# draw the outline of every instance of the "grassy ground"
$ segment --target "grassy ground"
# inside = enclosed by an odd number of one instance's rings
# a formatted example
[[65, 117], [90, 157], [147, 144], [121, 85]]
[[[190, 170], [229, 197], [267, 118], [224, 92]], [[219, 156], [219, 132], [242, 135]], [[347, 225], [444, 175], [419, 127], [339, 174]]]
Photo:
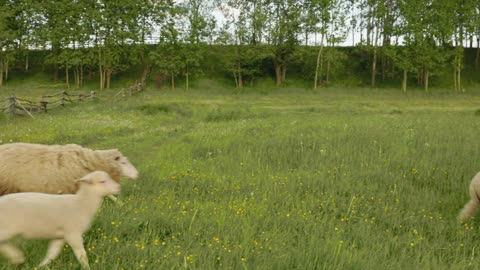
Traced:
[[[397, 90], [359, 90], [325, 89], [315, 92], [291, 89], [289, 90], [234, 93], [230, 91], [147, 91], [138, 96], [116, 102], [107, 99], [68, 107], [29, 119], [0, 119], [0, 143], [29, 142], [56, 144], [76, 143], [95, 149], [118, 148], [136, 165], [142, 175], [138, 181], [124, 181], [120, 200], [125, 204], [116, 205], [106, 200], [90, 231], [84, 237], [92, 269], [428, 269], [479, 269], [480, 230], [478, 220], [461, 226], [454, 219], [466, 201], [469, 181], [480, 168], [479, 156], [480, 96], [472, 94], [434, 94], [412, 93], [405, 96]], [[16, 244], [28, 254], [28, 261], [21, 267], [10, 266], [0, 257], [0, 269], [34, 269], [46, 252], [46, 242], [15, 240]], [[74, 269], [79, 267], [70, 249], [66, 249], [52, 265], [51, 269]]]

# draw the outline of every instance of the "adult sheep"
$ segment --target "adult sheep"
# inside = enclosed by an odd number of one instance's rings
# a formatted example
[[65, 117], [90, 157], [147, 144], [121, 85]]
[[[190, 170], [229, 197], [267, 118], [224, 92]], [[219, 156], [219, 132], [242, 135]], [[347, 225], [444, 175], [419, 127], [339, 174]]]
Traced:
[[94, 171], [106, 171], [114, 181], [119, 182], [121, 176], [134, 179], [138, 177], [138, 172], [136, 169], [121, 152], [116, 149], [106, 150], [92, 150], [75, 144], [61, 145], [47, 145], [24, 143], [12, 143], [8, 144], [0, 145], [0, 196], [6, 194], [22, 192], [37, 192], [53, 194], [72, 194], [76, 192], [78, 188], [76, 180]]
[[458, 221], [462, 223], [464, 223], [468, 221], [474, 216], [477, 211], [479, 206], [480, 206], [480, 172], [475, 175], [470, 184], [469, 189], [470, 199], [461, 211], [458, 217]]

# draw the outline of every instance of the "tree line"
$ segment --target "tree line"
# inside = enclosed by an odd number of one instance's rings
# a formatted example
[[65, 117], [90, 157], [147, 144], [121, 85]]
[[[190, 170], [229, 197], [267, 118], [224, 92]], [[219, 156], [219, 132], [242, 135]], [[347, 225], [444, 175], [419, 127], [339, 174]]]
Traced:
[[371, 87], [376, 87], [378, 80], [398, 79], [403, 91], [407, 90], [407, 79], [413, 77], [428, 93], [430, 77], [446, 69], [451, 70], [454, 91], [462, 90], [462, 73], [465, 63], [465, 48], [476, 45], [475, 66], [480, 63], [480, 1], [476, 0], [211, 0], [63, 0], [49, 1], [27, 0], [0, 0], [0, 86], [19, 65], [27, 72], [30, 67], [29, 57], [33, 50], [41, 49], [47, 52], [42, 60], [44, 64], [54, 67], [54, 75], [57, 80], [62, 72], [68, 86], [82, 87], [86, 73], [97, 75], [100, 89], [109, 88], [112, 75], [133, 66], [143, 66], [142, 76], [146, 76], [151, 67], [167, 78], [172, 88], [180, 77], [188, 89], [190, 77], [201, 72], [202, 64], [213, 48], [226, 48], [219, 61], [239, 89], [261, 76], [265, 61], [270, 62], [276, 85], [284, 85], [290, 66], [306, 62], [313, 88], [330, 83], [332, 72], [350, 64], [352, 58], [338, 46], [348, 40], [352, 42], [353, 50], [367, 60], [364, 69], [369, 71]]

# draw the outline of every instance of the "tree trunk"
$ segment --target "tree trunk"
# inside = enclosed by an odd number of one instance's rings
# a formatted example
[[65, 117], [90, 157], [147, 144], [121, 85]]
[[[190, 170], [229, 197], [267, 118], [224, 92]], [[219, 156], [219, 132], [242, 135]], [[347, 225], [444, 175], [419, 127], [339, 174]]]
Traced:
[[74, 65], [73, 71], [74, 79], [75, 89], [78, 89], [79, 81], [78, 82], [79, 78], [78, 65]]
[[106, 71], [106, 89], [110, 89], [111, 76], [113, 71], [112, 68], [108, 68]]
[[[457, 92], [458, 87], [457, 80], [457, 76], [456, 63], [454, 64], [453, 73], [453, 80], [454, 88], [454, 92]], [[456, 59], [455, 60], [456, 62]]]
[[171, 72], [171, 88], [174, 89], [175, 89], [175, 79], [174, 72]]
[[83, 87], [83, 80], [84, 76], [83, 65], [82, 63], [80, 66], [80, 87]]
[[243, 88], [244, 85], [243, 80], [242, 74], [240, 70], [238, 72], [238, 88]]
[[238, 82], [237, 71], [235, 70], [234, 69], [233, 74], [235, 82], [235, 86], [237, 89], [239, 85]]
[[102, 63], [102, 55], [101, 51], [102, 51], [100, 46], [99, 44], [98, 53], [98, 62], [99, 68], [100, 86], [100, 90], [103, 90], [105, 87], [105, 68], [103, 64]]
[[[323, 49], [323, 41], [317, 55], [316, 67], [314, 81], [314, 89], [317, 89], [318, 85], [319, 77], [321, 82], [321, 74], [319, 74], [320, 66], [321, 57]], [[323, 40], [323, 34], [322, 36], [322, 42]]]
[[3, 69], [4, 65], [2, 61], [0, 61], [0, 87], [4, 86], [3, 85]]
[[425, 86], [425, 80], [426, 66], [424, 63], [421, 68], [418, 71], [417, 80], [417, 84], [420, 86]]
[[457, 63], [457, 73], [456, 80], [457, 84], [458, 92], [461, 92], [462, 87], [461, 84], [461, 59], [460, 57]]
[[241, 69], [241, 67], [239, 63], [237, 65], [237, 87], [239, 88], [243, 88], [244, 82], [243, 84], [243, 79]]
[[282, 79], [281, 81], [282, 77], [281, 66], [279, 63], [275, 63], [275, 68], [276, 82], [276, 86], [281, 86], [282, 84]]
[[284, 84], [286, 80], [286, 75], [287, 65], [286, 63], [281, 66], [282, 70], [282, 75], [281, 79], [282, 81], [282, 85]]
[[454, 91], [456, 92], [460, 92], [462, 87], [461, 84], [461, 73], [463, 57], [462, 57], [464, 52], [462, 51], [464, 51], [462, 47], [461, 47], [457, 49], [456, 50], [456, 54], [454, 58], [454, 84]]
[[407, 90], [407, 76], [408, 74], [406, 69], [404, 69], [403, 72], [402, 86], [402, 90], [405, 94]]
[[59, 79], [59, 69], [58, 64], [55, 64], [54, 79], [54, 81], [58, 81]]
[[479, 65], [480, 61], [480, 39], [477, 39], [477, 49], [475, 63], [475, 68], [477, 69]]
[[189, 90], [189, 73], [188, 64], [186, 67], [186, 74], [185, 72], [186, 80], [186, 90]]
[[376, 71], [377, 53], [377, 48], [375, 45], [373, 52], [372, 68], [371, 71], [371, 87], [374, 88], [376, 87]]
[[382, 80], [384, 81], [386, 78], [386, 74], [387, 64], [386, 57], [383, 53], [382, 58], [381, 64], [382, 72]]
[[99, 65], [99, 72], [100, 86], [100, 90], [103, 90], [105, 85], [104, 82], [104, 69], [102, 65], [100, 63]]
[[[144, 84], [146, 80], [149, 73], [150, 67], [150, 65], [144, 64], [143, 73], [142, 71], [141, 79], [141, 83]], [[142, 62], [145, 62], [143, 59]], [[143, 49], [142, 50], [143, 52]]]
[[425, 92], [428, 93], [429, 91], [429, 72], [428, 67], [425, 67], [424, 74], [424, 84]]
[[314, 89], [318, 89], [317, 88], [319, 81], [321, 84], [322, 77], [323, 61], [324, 35], [325, 34], [322, 34], [320, 44], [321, 42], [319, 51], [317, 55], [316, 69], [315, 74], [314, 85]]
[[29, 68], [29, 55], [27, 51], [25, 58], [25, 72], [28, 72]]
[[330, 69], [331, 63], [329, 58], [327, 61], [326, 79], [326, 85], [330, 84], [329, 83], [329, 79]]
[[5, 65], [4, 68], [5, 77], [5, 81], [8, 80], [9, 70], [9, 61], [7, 60], [4, 65]]
[[67, 63], [65, 66], [65, 77], [67, 88], [68, 89], [70, 89], [69, 72], [69, 69]]

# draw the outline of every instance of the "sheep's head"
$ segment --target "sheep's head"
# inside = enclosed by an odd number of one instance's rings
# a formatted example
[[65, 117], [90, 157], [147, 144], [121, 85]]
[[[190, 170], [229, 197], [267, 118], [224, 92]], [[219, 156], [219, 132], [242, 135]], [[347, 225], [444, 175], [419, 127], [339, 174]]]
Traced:
[[107, 172], [101, 171], [95, 171], [90, 173], [79, 179], [79, 183], [82, 184], [88, 185], [89, 188], [94, 190], [98, 193], [104, 196], [114, 194], [118, 194], [120, 191], [120, 185], [111, 178]]
[[108, 150], [96, 150], [99, 152], [107, 158], [109, 163], [114, 164], [115, 164], [119, 167], [121, 171], [121, 175], [128, 178], [134, 179], [138, 178], [138, 171], [120, 151], [116, 149], [112, 149]]

